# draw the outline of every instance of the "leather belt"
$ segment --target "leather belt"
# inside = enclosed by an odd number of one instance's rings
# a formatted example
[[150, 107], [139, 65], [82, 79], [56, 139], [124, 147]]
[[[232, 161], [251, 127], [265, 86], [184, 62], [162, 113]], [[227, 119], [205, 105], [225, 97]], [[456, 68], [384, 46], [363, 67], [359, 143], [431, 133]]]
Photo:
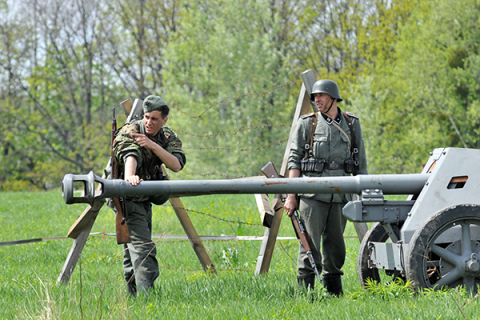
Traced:
[[324, 171], [325, 169], [330, 170], [344, 170], [344, 164], [334, 163], [336, 162], [333, 162], [329, 163], [325, 163], [324, 166]]

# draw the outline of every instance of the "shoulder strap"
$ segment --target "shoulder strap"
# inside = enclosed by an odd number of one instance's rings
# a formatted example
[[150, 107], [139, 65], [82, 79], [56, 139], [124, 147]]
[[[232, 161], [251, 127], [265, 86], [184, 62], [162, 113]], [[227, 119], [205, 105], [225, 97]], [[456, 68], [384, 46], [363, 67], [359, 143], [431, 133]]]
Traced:
[[332, 121], [332, 125], [334, 126], [347, 138], [348, 142], [348, 144], [351, 151], [352, 147], [352, 143], [351, 139], [352, 140], [347, 134], [341, 127], [342, 126], [338, 125], [335, 121]]
[[305, 146], [305, 156], [304, 158], [312, 157], [313, 156], [313, 152], [312, 148], [313, 144], [313, 139], [317, 122], [317, 113], [315, 113], [310, 117], [312, 117], [312, 121], [309, 139], [309, 144], [308, 142]]
[[[358, 153], [358, 151], [355, 144], [354, 133], [352, 120], [351, 119], [347, 113], [348, 112], [343, 112], [343, 114], [347, 122], [347, 124], [350, 130], [352, 143], [351, 144], [351, 157], [355, 157]], [[355, 160], [357, 160], [356, 158]]]
[[135, 119], [130, 122], [135, 125], [136, 125], [137, 129], [138, 131], [139, 129], [139, 133], [144, 134], [146, 134], [145, 129], [145, 127], [143, 121], [139, 121]]
[[352, 151], [353, 149], [353, 145], [355, 140], [354, 139], [354, 134], [352, 121], [348, 115], [347, 116], [347, 112], [343, 112], [343, 114], [346, 120], [347, 120], [347, 124], [350, 130], [352, 143], [351, 145]]

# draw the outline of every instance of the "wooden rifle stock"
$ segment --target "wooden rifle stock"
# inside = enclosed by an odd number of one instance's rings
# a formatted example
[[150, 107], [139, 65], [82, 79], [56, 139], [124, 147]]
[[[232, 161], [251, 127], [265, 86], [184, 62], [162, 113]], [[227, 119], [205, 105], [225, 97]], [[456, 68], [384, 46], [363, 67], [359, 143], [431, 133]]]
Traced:
[[[130, 235], [126, 221], [126, 217], [119, 198], [113, 198], [112, 200], [116, 210], [116, 238], [118, 244], [131, 243]], [[115, 108], [112, 108], [112, 122], [111, 145], [111, 165], [112, 171], [111, 175], [112, 179], [118, 179], [119, 174], [119, 170], [114, 153], [114, 142], [115, 136], [117, 129], [115, 114]]]
[[[306, 231], [304, 226], [299, 217], [298, 210], [294, 210], [293, 214], [290, 217], [296, 233], [297, 237], [301, 242], [305, 250], [310, 262], [313, 269], [320, 282], [324, 279], [321, 277], [317, 267], [306, 235]], [[267, 178], [284, 178], [278, 172], [272, 162], [270, 162], [262, 168], [262, 171]], [[280, 198], [283, 204], [286, 200], [286, 195], [281, 193]]]

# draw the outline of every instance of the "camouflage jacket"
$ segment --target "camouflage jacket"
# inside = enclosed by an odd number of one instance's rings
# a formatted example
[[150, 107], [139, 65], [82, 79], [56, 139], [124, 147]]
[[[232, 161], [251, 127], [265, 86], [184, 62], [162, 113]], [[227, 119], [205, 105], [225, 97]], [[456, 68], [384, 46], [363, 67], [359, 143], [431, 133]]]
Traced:
[[[163, 176], [161, 168], [162, 162], [151, 149], [140, 147], [134, 140], [130, 133], [140, 133], [145, 134], [143, 121], [127, 123], [118, 130], [113, 146], [114, 152], [119, 168], [119, 173], [123, 178], [125, 161], [128, 156], [134, 156], [137, 161], [137, 165], [136, 172], [139, 177], [144, 180], [163, 180]], [[163, 126], [156, 136], [145, 135], [178, 159], [183, 169], [186, 162], [185, 152], [182, 149], [182, 142], [174, 131], [169, 126]], [[135, 198], [135, 201], [145, 201], [148, 197]]]

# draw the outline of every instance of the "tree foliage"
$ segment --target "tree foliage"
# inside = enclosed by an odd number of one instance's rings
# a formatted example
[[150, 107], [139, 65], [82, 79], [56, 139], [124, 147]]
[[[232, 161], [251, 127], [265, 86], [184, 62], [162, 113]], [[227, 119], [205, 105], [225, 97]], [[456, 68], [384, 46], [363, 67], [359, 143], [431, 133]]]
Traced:
[[308, 69], [314, 69], [319, 77], [337, 80], [345, 102], [340, 108], [360, 114], [368, 152], [369, 168], [371, 173], [418, 172], [432, 149], [439, 147], [479, 147], [479, 54], [479, 0], [439, 0], [435, 2], [414, 0], [312, 0], [300, 1], [278, 0], [218, 0], [206, 1], [176, 0], [69, 0], [23, 1], [21, 5], [7, 0], [0, 0], [0, 114], [3, 118], [0, 133], [0, 189], [48, 188], [58, 186], [65, 172], [84, 173], [92, 169], [99, 174], [108, 160], [111, 109], [125, 99], [145, 98], [149, 94], [161, 94], [172, 107], [169, 123], [184, 141], [188, 162], [182, 177], [199, 178], [194, 174], [228, 176], [256, 175], [266, 161], [281, 162], [301, 82], [300, 73]]
[[370, 152], [378, 152], [383, 156], [371, 158], [374, 170], [380, 172], [419, 172], [422, 164], [428, 159], [428, 152], [440, 147], [455, 147], [478, 148], [478, 102], [479, 96], [478, 77], [478, 24], [479, 10], [478, 1], [472, 0], [463, 1], [461, 5], [454, 1], [444, 0], [435, 2], [424, 2], [418, 3], [409, 23], [403, 26], [395, 44], [392, 59], [385, 59], [374, 68], [373, 76], [365, 77], [361, 82], [369, 88], [362, 93], [360, 98], [367, 102], [366, 111], [369, 116], [369, 126], [373, 127], [369, 136]]
[[[254, 1], [206, 1], [192, 4], [183, 10], [181, 28], [165, 54], [165, 59], [169, 62], [164, 71], [166, 96], [174, 108], [171, 118], [172, 126], [184, 132], [184, 141], [189, 160], [196, 165], [187, 168], [190, 173], [206, 173], [215, 172], [230, 176], [257, 175], [267, 159], [279, 159], [286, 143], [265, 147], [286, 137], [285, 127], [279, 125], [291, 121], [291, 114], [294, 110], [294, 104], [286, 89], [271, 90], [275, 85], [288, 83], [289, 66], [284, 63], [288, 60], [276, 47], [275, 40], [279, 27], [266, 3]], [[259, 126], [260, 130], [242, 130]]]

